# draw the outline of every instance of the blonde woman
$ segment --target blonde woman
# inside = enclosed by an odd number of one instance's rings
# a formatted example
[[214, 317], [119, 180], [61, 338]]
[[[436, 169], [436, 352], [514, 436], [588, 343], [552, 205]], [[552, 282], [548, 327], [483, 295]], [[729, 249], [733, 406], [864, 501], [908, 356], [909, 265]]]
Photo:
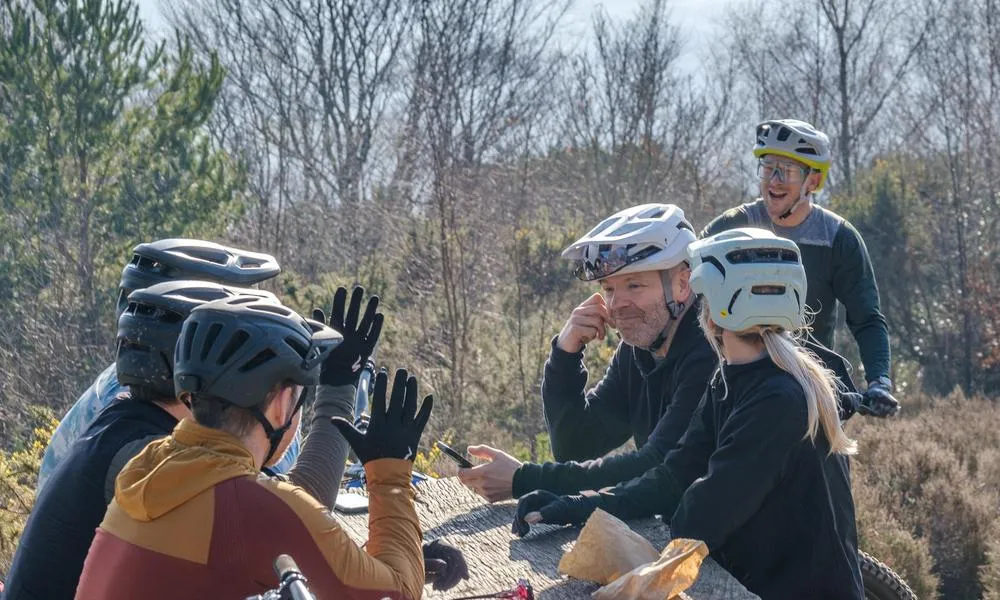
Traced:
[[863, 599], [848, 459], [857, 447], [844, 433], [838, 415], [836, 377], [794, 337], [805, 323], [806, 278], [797, 245], [765, 230], [747, 228], [728, 231], [690, 245], [692, 290], [703, 296], [701, 324], [721, 363], [687, 433], [662, 464], [636, 480], [600, 491], [565, 497], [538, 490], [520, 499], [514, 525], [515, 534], [526, 535], [530, 523], [576, 524], [584, 522], [594, 509], [601, 508], [624, 519], [659, 514], [669, 518], [673, 536], [705, 540], [714, 558], [760, 598]]

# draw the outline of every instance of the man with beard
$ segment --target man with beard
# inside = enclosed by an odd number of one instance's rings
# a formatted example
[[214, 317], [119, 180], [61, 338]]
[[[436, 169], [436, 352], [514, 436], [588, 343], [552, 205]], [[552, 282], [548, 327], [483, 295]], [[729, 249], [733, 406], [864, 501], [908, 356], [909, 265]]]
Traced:
[[[698, 327], [698, 303], [689, 286], [688, 245], [695, 240], [694, 230], [679, 207], [668, 204], [647, 204], [626, 209], [606, 219], [563, 252], [563, 256], [577, 263], [576, 276], [585, 281], [599, 281], [602, 289], [577, 306], [552, 344], [542, 383], [544, 414], [555, 458], [560, 461], [584, 461], [524, 465], [503, 451], [485, 446], [470, 446], [469, 453], [491, 462], [458, 472], [461, 481], [491, 502], [518, 497], [540, 488], [557, 493], [573, 493], [585, 489], [598, 489], [637, 477], [659, 464], [686, 431], [718, 360]], [[617, 329], [621, 338], [602, 381], [587, 392], [588, 371], [584, 362], [584, 347], [593, 340], [605, 340], [607, 326]], [[635, 441], [637, 451], [600, 458], [631, 439]]]
[[826, 348], [834, 348], [838, 301], [846, 308], [846, 324], [857, 341], [868, 387], [857, 409], [860, 414], [885, 417], [895, 414], [900, 406], [892, 394], [889, 335], [886, 321], [880, 310], [880, 299], [869, 254], [859, 233], [847, 220], [827, 209], [814, 204], [814, 195], [823, 188], [831, 163], [830, 141], [827, 135], [805, 122], [794, 120], [770, 120], [758, 124], [753, 154], [758, 159], [759, 199], [732, 209], [713, 220], [702, 233], [703, 238], [734, 228], [757, 227], [771, 230], [778, 236], [794, 241], [800, 249], [808, 281], [806, 304], [812, 313], [811, 335]]

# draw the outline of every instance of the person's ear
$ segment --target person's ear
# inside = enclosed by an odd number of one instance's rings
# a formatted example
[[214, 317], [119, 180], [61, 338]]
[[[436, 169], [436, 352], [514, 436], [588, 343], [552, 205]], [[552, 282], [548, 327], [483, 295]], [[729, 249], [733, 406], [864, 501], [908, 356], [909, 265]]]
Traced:
[[819, 185], [822, 175], [819, 171], [812, 170], [809, 174], [806, 179], [806, 191], [810, 193], [814, 192]]
[[264, 411], [266, 417], [273, 423], [279, 426], [285, 423], [291, 418], [297, 399], [295, 392], [298, 386], [291, 385], [280, 387], [278, 391], [273, 394]]
[[674, 299], [680, 302], [688, 302], [692, 293], [690, 285], [691, 269], [686, 263], [683, 263], [671, 279], [672, 294]]

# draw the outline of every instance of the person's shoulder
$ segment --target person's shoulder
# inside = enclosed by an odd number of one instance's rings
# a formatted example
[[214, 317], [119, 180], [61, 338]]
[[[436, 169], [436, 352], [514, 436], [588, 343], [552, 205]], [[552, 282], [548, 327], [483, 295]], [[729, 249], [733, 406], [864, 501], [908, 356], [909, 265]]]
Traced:
[[300, 521], [310, 530], [321, 530], [336, 524], [336, 521], [325, 506], [301, 487], [290, 482], [286, 476], [271, 476], [261, 472], [254, 483], [280, 503], [269, 510], [273, 511], [283, 505]]
[[747, 392], [745, 402], [749, 404], [755, 404], [777, 422], [806, 422], [808, 411], [805, 391], [793, 375], [770, 362]]
[[824, 206], [815, 205], [814, 207], [820, 217], [820, 219], [829, 230], [834, 234], [838, 236], [846, 236], [852, 238], [860, 239], [861, 237], [856, 227], [845, 217]]
[[824, 207], [820, 207], [825, 224], [830, 233], [835, 248], [839, 248], [842, 251], [856, 251], [865, 246], [862, 235], [856, 227], [846, 218]]
[[703, 238], [734, 228], [745, 226], [751, 223], [753, 214], [757, 209], [757, 205], [760, 201], [756, 200], [752, 202], [745, 203], [727, 210], [720, 215], [714, 218], [701, 232], [700, 237]]

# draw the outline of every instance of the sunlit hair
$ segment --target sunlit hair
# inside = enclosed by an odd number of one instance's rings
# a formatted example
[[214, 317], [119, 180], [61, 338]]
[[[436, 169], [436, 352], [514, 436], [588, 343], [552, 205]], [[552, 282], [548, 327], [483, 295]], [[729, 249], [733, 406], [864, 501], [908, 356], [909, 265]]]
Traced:
[[[842, 386], [834, 373], [824, 367], [822, 363], [812, 352], [800, 345], [791, 333], [775, 326], [757, 326], [737, 334], [747, 342], [762, 341], [771, 359], [778, 367], [792, 375], [802, 388], [805, 394], [808, 414], [807, 429], [804, 436], [814, 443], [820, 426], [830, 444], [830, 454], [837, 453], [849, 455], [856, 454], [857, 443], [848, 437], [842, 428], [838, 408], [838, 389]], [[724, 358], [722, 351], [722, 328], [710, 320], [708, 302], [703, 302], [699, 320], [708, 340], [722, 362]]]

